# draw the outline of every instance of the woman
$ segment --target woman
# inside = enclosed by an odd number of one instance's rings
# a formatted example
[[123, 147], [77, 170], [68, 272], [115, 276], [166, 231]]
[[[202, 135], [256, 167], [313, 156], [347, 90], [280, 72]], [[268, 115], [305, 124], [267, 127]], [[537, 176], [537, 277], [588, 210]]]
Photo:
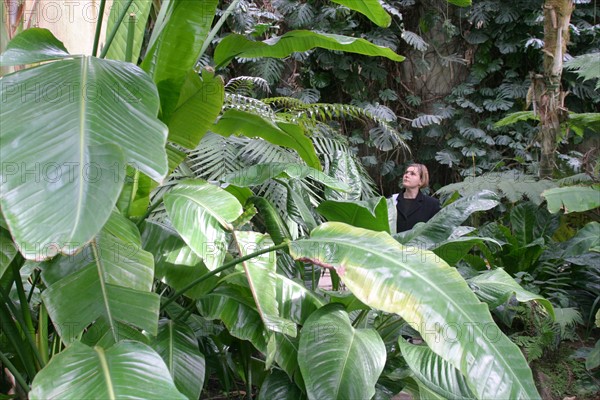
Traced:
[[425, 165], [421, 164], [410, 164], [403, 175], [403, 191], [392, 196], [390, 205], [396, 206], [391, 211], [391, 215], [396, 214], [395, 223], [396, 232], [403, 232], [411, 229], [419, 222], [426, 222], [436, 214], [440, 209], [440, 204], [438, 200], [422, 193], [420, 189], [428, 186], [429, 182], [429, 174]]

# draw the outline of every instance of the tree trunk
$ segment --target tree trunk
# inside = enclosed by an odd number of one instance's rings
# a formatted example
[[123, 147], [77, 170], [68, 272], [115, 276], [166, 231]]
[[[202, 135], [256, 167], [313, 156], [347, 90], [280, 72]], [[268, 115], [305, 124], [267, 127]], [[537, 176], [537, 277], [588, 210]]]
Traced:
[[540, 121], [540, 131], [541, 153], [539, 169], [540, 178], [547, 178], [552, 176], [555, 166], [555, 153], [557, 146], [557, 139], [560, 134], [560, 125], [567, 115], [564, 103], [565, 92], [561, 91], [560, 84], [563, 66], [563, 59], [569, 38], [569, 23], [574, 6], [572, 0], [546, 0], [544, 6], [544, 51], [543, 75], [537, 75], [533, 77], [534, 110], [539, 113]]

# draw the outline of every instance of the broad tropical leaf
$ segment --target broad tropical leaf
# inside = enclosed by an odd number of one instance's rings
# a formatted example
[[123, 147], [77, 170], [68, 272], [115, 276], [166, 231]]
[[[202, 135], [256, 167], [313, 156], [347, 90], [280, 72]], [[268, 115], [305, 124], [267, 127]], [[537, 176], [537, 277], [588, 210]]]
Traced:
[[476, 295], [482, 300], [489, 304], [491, 309], [497, 307], [507, 301], [514, 295], [519, 302], [536, 301], [545, 308], [550, 316], [554, 317], [554, 309], [552, 305], [548, 300], [541, 296], [530, 292], [524, 289], [507, 273], [501, 267], [493, 270], [484, 272], [477, 276], [468, 280], [469, 285]]
[[257, 186], [263, 184], [268, 180], [277, 178], [288, 179], [301, 179], [310, 178], [324, 185], [329, 188], [340, 191], [347, 191], [352, 190], [348, 185], [333, 178], [316, 169], [304, 165], [291, 163], [267, 163], [253, 165], [231, 174], [224, 176], [222, 180], [240, 187]]
[[188, 73], [194, 68], [202, 46], [210, 30], [218, 2], [217, 0], [194, 1], [180, 0], [163, 1], [155, 26], [154, 26], [146, 54], [141, 66], [151, 76], [158, 87], [160, 94], [162, 116], [165, 120], [169, 120], [171, 114], [179, 102], [181, 89]]
[[[284, 222], [271, 203], [266, 198], [255, 196], [251, 196], [246, 203], [246, 207], [253, 206], [257, 209], [259, 218], [261, 218], [265, 229], [275, 244], [281, 244], [285, 239], [292, 239], [287, 226]], [[228, 186], [228, 188], [235, 187], [237, 186]]]
[[465, 257], [474, 246], [478, 246], [485, 251], [485, 244], [494, 244], [501, 248], [501, 243], [494, 239], [486, 237], [464, 236], [449, 239], [432, 247], [430, 250], [440, 257], [451, 266], [453, 266], [459, 261]]
[[446, 0], [449, 2], [447, 3], [453, 4], [460, 7], [467, 7], [471, 5], [473, 1], [469, 0]]
[[265, 57], [284, 58], [295, 52], [303, 52], [317, 47], [327, 49], [373, 56], [382, 56], [394, 61], [403, 61], [404, 57], [397, 54], [387, 47], [375, 45], [363, 39], [339, 35], [313, 32], [306, 30], [289, 31], [280, 37], [274, 37], [261, 42], [252, 41], [240, 34], [232, 34], [224, 38], [215, 49], [214, 59], [218, 67], [224, 67], [234, 58], [252, 58]]
[[151, 291], [154, 270], [152, 255], [141, 249], [139, 234], [131, 236], [131, 227], [138, 233], [133, 224], [117, 213], [113, 213], [110, 220], [94, 240], [79, 253], [73, 256], [62, 256], [43, 266], [43, 279], [49, 286], [42, 294], [42, 298], [57, 331], [66, 344], [73, 342], [78, 334], [99, 318], [104, 317], [113, 339], [118, 340], [118, 331], [117, 322], [127, 323], [145, 330], [152, 334], [156, 333], [158, 320], [159, 296]]
[[289, 378], [286, 374], [279, 370], [274, 369], [262, 383], [258, 396], [258, 400], [297, 400], [302, 399], [302, 392]]
[[196, 303], [198, 309], [201, 315], [210, 320], [216, 319], [221, 320], [228, 330], [231, 335], [240, 339], [249, 341], [261, 352], [266, 353], [268, 337], [267, 331], [265, 330], [259, 314], [255, 307], [251, 292], [248, 288], [236, 285], [222, 285], [213, 291], [199, 299]]
[[226, 237], [227, 231], [233, 231], [232, 223], [243, 213], [242, 207], [235, 197], [222, 189], [205, 181], [199, 180], [184, 180], [175, 187], [163, 198], [167, 212], [175, 228], [184, 240], [196, 254], [202, 258], [206, 266], [211, 270], [215, 269], [221, 265], [227, 250], [227, 242]]
[[388, 27], [391, 23], [391, 17], [385, 10], [378, 0], [330, 0], [333, 2], [343, 5], [364, 15], [380, 27]]
[[566, 258], [580, 255], [596, 250], [600, 247], [600, 223], [593, 221], [588, 223], [582, 228], [578, 230], [574, 237], [565, 243], [565, 251], [562, 257]]
[[[201, 258], [190, 248], [173, 228], [158, 223], [147, 221], [144, 226], [144, 230], [142, 234], [142, 242], [144, 250], [151, 252], [154, 256], [155, 268], [155, 278], [162, 281], [177, 291], [187, 286], [190, 282], [210, 272], [203, 263]], [[219, 277], [212, 277], [196, 285], [185, 292], [185, 296], [193, 299], [197, 299], [211, 290], [218, 284]]]
[[472, 213], [491, 209], [499, 204], [498, 197], [494, 192], [486, 190], [472, 196], [460, 199], [449, 205], [444, 207], [433, 217], [426, 223], [419, 223], [411, 230], [393, 235], [397, 240], [404, 244], [411, 245], [419, 245], [426, 249], [430, 249], [437, 244], [447, 240], [452, 234], [457, 226], [461, 225]]
[[165, 363], [153, 349], [142, 343], [130, 341], [123, 341], [107, 349], [100, 347], [91, 348], [79, 342], [75, 342], [63, 351], [53, 357], [51, 363], [34, 377], [29, 398], [33, 400], [99, 398], [106, 399], [129, 398], [158, 399], [187, 399], [175, 387]]
[[12, 261], [18, 252], [18, 251], [9, 233], [5, 229], [0, 228], [0, 279], [2, 277]]
[[541, 195], [546, 199], [548, 209], [551, 213], [555, 213], [560, 210], [564, 210], [565, 214], [572, 212], [582, 212], [600, 207], [600, 188], [583, 186], [570, 186], [545, 190]]
[[198, 399], [204, 383], [206, 369], [204, 356], [200, 353], [197, 340], [192, 329], [188, 326], [182, 323], [166, 319], [162, 319], [159, 323], [158, 336], [149, 344], [163, 359], [169, 371], [178, 390], [190, 399]]
[[385, 344], [374, 329], [356, 329], [351, 325], [348, 315], [341, 305], [332, 304], [320, 308], [307, 319], [301, 331], [298, 358], [300, 369], [305, 382], [308, 399], [370, 399], [375, 393], [375, 384], [385, 365], [386, 355]]
[[[159, 104], [155, 86], [139, 68], [129, 63], [86, 57], [77, 57], [53, 62], [11, 74], [0, 79], [0, 95], [3, 100], [0, 115], [2, 121], [0, 158], [4, 164], [0, 193], [0, 204], [12, 234], [25, 256], [30, 259], [46, 259], [60, 252], [71, 254], [91, 240], [107, 221], [119, 195], [124, 180], [126, 164], [130, 164], [158, 182], [167, 174], [167, 157], [164, 149], [167, 131], [165, 126], [156, 119]], [[28, 87], [26, 97], [21, 91]]]
[[464, 376], [453, 366], [432, 351], [426, 345], [412, 345], [400, 337], [398, 341], [400, 349], [405, 360], [415, 375], [415, 379], [442, 398], [452, 400], [458, 400], [475, 399], [469, 388]]
[[[71, 57], [63, 43], [58, 40], [49, 30], [41, 28], [31, 28], [22, 32], [9, 42], [5, 51], [0, 56], [0, 66], [8, 66], [29, 64]], [[3, 102], [5, 101], [3, 96]]]
[[[152, 6], [152, 2], [145, 0], [133, 0], [128, 9], [122, 22], [119, 26], [115, 36], [106, 54], [106, 58], [129, 62], [137, 64], [143, 42], [148, 17]], [[128, 2], [127, 0], [113, 0], [106, 29], [107, 32], [111, 32], [117, 22], [119, 16]], [[126, 59], [127, 41], [128, 33], [129, 29], [133, 29], [134, 33], [130, 59]], [[132, 27], [131, 15], [135, 16], [134, 22]]]
[[[275, 252], [269, 252], [253, 258], [242, 263], [242, 267], [244, 271], [258, 311], [265, 326], [268, 330], [296, 337], [296, 326], [290, 321], [280, 317], [279, 306], [277, 299], [276, 272], [276, 256]], [[269, 236], [255, 232], [247, 231], [236, 231], [235, 234], [237, 243], [239, 247], [240, 256], [245, 256], [259, 250], [274, 246]]]
[[358, 227], [378, 231], [384, 231], [389, 233], [389, 228], [387, 204], [386, 198], [381, 197], [369, 199], [365, 201], [342, 201], [326, 200], [320, 203], [316, 210], [329, 221], [343, 222]]
[[116, 204], [117, 207], [122, 214], [127, 217], [142, 217], [148, 208], [150, 201], [150, 194], [155, 185], [155, 183], [149, 177], [130, 166], [127, 166], [124, 184]]
[[519, 349], [496, 326], [487, 307], [478, 300], [456, 269], [450, 267], [431, 252], [402, 246], [386, 233], [370, 231], [335, 222], [330, 222], [320, 226], [311, 233], [311, 238], [290, 243], [290, 252], [294, 258], [335, 269], [342, 280], [358, 299], [371, 307], [400, 315], [414, 328], [418, 330], [432, 350], [462, 372], [466, 377], [473, 392], [480, 398], [539, 398], [529, 367]]
[[169, 140], [189, 149], [193, 149], [197, 146], [204, 135], [213, 124], [221, 111], [224, 99], [224, 92], [223, 81], [220, 76], [215, 76], [213, 71], [204, 69], [200, 77], [193, 71], [189, 72], [182, 87], [178, 104], [173, 114], [168, 122], [169, 130]]
[[293, 124], [281, 122], [276, 123], [255, 114], [234, 109], [226, 110], [211, 130], [223, 136], [229, 136], [233, 134], [241, 134], [250, 137], [260, 137], [274, 144], [293, 149], [298, 152], [298, 154], [309, 166], [320, 170], [321, 166], [311, 141], [305, 134], [300, 126]]

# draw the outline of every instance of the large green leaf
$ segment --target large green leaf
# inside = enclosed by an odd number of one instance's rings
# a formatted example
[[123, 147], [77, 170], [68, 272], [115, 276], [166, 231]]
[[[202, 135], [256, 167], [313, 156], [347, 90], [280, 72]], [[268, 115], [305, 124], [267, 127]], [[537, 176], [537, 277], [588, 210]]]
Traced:
[[[232, 283], [236, 284], [235, 288], [218, 288], [217, 291], [230, 299], [221, 298], [212, 293], [206, 296], [198, 302], [200, 310], [207, 312], [208, 317], [215, 318], [215, 310], [221, 317], [234, 337], [248, 339], [260, 350], [266, 354], [266, 363], [268, 367], [275, 361], [291, 378], [298, 374], [298, 351], [299, 339], [271, 330], [267, 332], [260, 321], [260, 316], [252, 299], [247, 280], [236, 273], [227, 278]], [[293, 323], [303, 325], [308, 317], [325, 303], [312, 292], [299, 283], [277, 274], [273, 283], [276, 288], [279, 316], [295, 327]]]
[[514, 295], [519, 302], [536, 301], [545, 308], [550, 316], [554, 317], [554, 309], [552, 305], [548, 300], [541, 296], [530, 292], [524, 289], [507, 273], [502, 269], [498, 268], [493, 270], [484, 272], [477, 276], [468, 280], [469, 285], [476, 295], [482, 300], [489, 304], [491, 308], [497, 307], [507, 301]]
[[204, 69], [200, 78], [193, 70], [189, 72], [183, 85], [178, 103], [168, 123], [169, 129], [169, 140], [191, 150], [196, 147], [204, 135], [213, 124], [221, 111], [224, 99], [224, 89], [222, 76], [215, 76], [214, 72]]
[[261, 386], [258, 396], [258, 400], [297, 400], [302, 399], [302, 393], [298, 387], [290, 380], [286, 374], [278, 370], [273, 370], [270, 375], [268, 375]]
[[447, 3], [453, 4], [460, 7], [467, 7], [471, 5], [473, 1], [469, 0], [446, 0], [449, 2]]
[[571, 186], [567, 187], [563, 187], [550, 189], [544, 191], [541, 196], [545, 198], [547, 202], [548, 211], [555, 213], [560, 210], [564, 210], [565, 214], [572, 212], [582, 212], [600, 207], [600, 189], [595, 187], [575, 186]]
[[329, 188], [340, 191], [347, 191], [352, 190], [348, 185], [333, 178], [314, 168], [299, 164], [289, 163], [265, 163], [252, 165], [244, 169], [227, 175], [222, 178], [223, 181], [242, 187], [255, 186], [261, 185], [270, 179], [301, 179], [310, 178], [324, 185]]
[[[142, 237], [143, 248], [154, 255], [155, 269], [155, 279], [160, 280], [176, 290], [180, 290], [187, 286], [190, 282], [210, 272], [203, 263], [201, 258], [188, 246], [175, 230], [170, 227], [157, 223], [146, 221]], [[214, 288], [217, 284], [219, 277], [211, 277], [185, 292], [186, 297], [197, 299]]]
[[[275, 284], [277, 289], [277, 296], [280, 316], [297, 324], [303, 325], [309, 316], [316, 310], [325, 304], [324, 302], [311, 291], [307, 289], [302, 285], [281, 275], [277, 275]], [[272, 358], [290, 377], [294, 377], [298, 371], [298, 354], [299, 338], [295, 338], [279, 333], [274, 333], [269, 339], [267, 347], [267, 364]]]
[[197, 340], [192, 329], [186, 325], [182, 323], [166, 319], [162, 319], [159, 323], [158, 336], [149, 344], [164, 360], [178, 390], [190, 399], [198, 399], [204, 383], [206, 369], [204, 356], [200, 353]]
[[416, 245], [417, 243], [425, 249], [429, 249], [436, 245], [448, 239], [459, 225], [461, 225], [473, 212], [488, 210], [495, 207], [499, 204], [498, 196], [492, 191], [485, 190], [475, 195], [460, 199], [449, 205], [444, 207], [433, 217], [426, 223], [419, 223], [411, 230], [393, 235], [401, 244]]
[[60, 399], [107, 399], [128, 398], [151, 399], [187, 399], [175, 387], [165, 363], [157, 353], [146, 345], [138, 342], [123, 341], [107, 349], [100, 347], [91, 348], [79, 342], [75, 342], [53, 358], [50, 363], [35, 376], [29, 398], [33, 400]]
[[356, 329], [352, 327], [348, 315], [341, 305], [332, 304], [323, 307], [314, 312], [306, 321], [301, 331], [298, 358], [300, 367], [306, 386], [306, 391], [309, 399], [370, 399], [375, 393], [375, 384], [384, 367], [386, 356], [385, 344], [374, 329]]
[[334, 268], [348, 288], [365, 304], [384, 311], [398, 314], [419, 332], [432, 350], [451, 364], [465, 375], [472, 391], [480, 398], [539, 398], [529, 367], [519, 349], [502, 333], [494, 322], [487, 307], [477, 299], [456, 269], [450, 267], [431, 252], [402, 246], [386, 233], [370, 231], [335, 222], [330, 222], [320, 226], [311, 233], [310, 239], [299, 240], [290, 244], [290, 252], [294, 258]]
[[148, 208], [150, 201], [150, 193], [155, 186], [155, 182], [151, 180], [148, 176], [129, 166], [127, 166], [125, 181], [117, 202], [117, 207], [122, 214], [127, 217], [134, 217], [141, 218], [145, 213]]
[[221, 265], [227, 250], [227, 231], [233, 231], [232, 223], [243, 213], [242, 207], [235, 197], [222, 189], [205, 181], [199, 180], [184, 180], [175, 187], [163, 198], [167, 212], [175, 228], [184, 240], [196, 254], [202, 258], [206, 266], [212, 270]]
[[169, 0], [163, 2], [149, 42], [145, 57], [141, 65], [143, 69], [149, 73], [158, 87], [160, 93], [162, 114], [165, 120], [169, 120], [171, 114], [176, 107], [180, 97], [180, 91], [188, 74], [194, 67], [204, 41], [210, 30], [218, 2], [217, 0], [192, 1], [184, 0]]
[[[133, 0], [126, 13], [126, 16], [119, 26], [114, 38], [106, 55], [106, 58], [130, 62], [137, 64], [143, 42], [147, 21], [152, 5], [152, 1], [142, 0]], [[114, 28], [117, 22], [119, 16], [128, 2], [128, 0], [113, 0], [113, 2], [107, 24], [106, 31], [111, 32]], [[133, 28], [133, 41], [131, 49], [131, 59], [125, 59], [126, 57], [128, 30]], [[135, 18], [133, 26], [130, 17], [135, 14]]]
[[[41, 28], [32, 28], [26, 30], [15, 36], [7, 46], [6, 51], [0, 55], [0, 66], [8, 66], [30, 64], [70, 57], [68, 52], [63, 43], [53, 36], [49, 30]], [[4, 98], [1, 99], [4, 103]]]
[[595, 247], [600, 247], [600, 223], [594, 221], [588, 223], [582, 228], [578, 230], [574, 237], [572, 237], [569, 241], [565, 243], [565, 250], [563, 257], [567, 258], [584, 254], [590, 251]]
[[391, 23], [391, 17], [385, 10], [378, 0], [331, 0], [332, 2], [340, 4], [359, 12], [381, 27], [388, 27]]
[[260, 137], [274, 144], [290, 148], [298, 152], [298, 154], [309, 166], [321, 170], [321, 165], [312, 142], [304, 133], [300, 126], [293, 124], [281, 122], [275, 123], [255, 114], [234, 109], [230, 109], [225, 111], [218, 121], [212, 128], [214, 132], [227, 137], [233, 134], [241, 134], [250, 137]]
[[0, 228], [0, 277], [1, 279], [4, 273], [8, 268], [10, 264], [16, 255], [18, 251], [14, 244], [10, 235], [6, 230]]
[[244, 35], [232, 34], [224, 38], [215, 49], [214, 57], [216, 65], [223, 68], [234, 58], [254, 58], [263, 57], [284, 58], [295, 52], [303, 52], [315, 48], [321, 48], [373, 56], [382, 56], [394, 61], [403, 61], [404, 57], [395, 53], [389, 48], [372, 44], [364, 39], [333, 34], [321, 33], [305, 30], [294, 30], [286, 33], [279, 37], [274, 37], [261, 42], [248, 40]]
[[111, 334], [116, 341], [118, 337], [117, 322], [127, 323], [145, 330], [152, 334], [156, 334], [158, 320], [159, 296], [151, 291], [153, 280], [153, 264], [152, 255], [141, 249], [140, 239], [132, 236], [130, 229], [134, 225], [119, 214], [113, 213], [107, 224], [94, 240], [78, 254], [73, 256], [63, 256], [44, 267], [44, 280], [49, 286], [42, 294], [42, 298], [57, 331], [65, 343], [70, 343], [89, 325], [101, 317], [105, 318]]
[[442, 398], [452, 400], [475, 399], [469, 388], [464, 376], [453, 366], [432, 351], [425, 345], [418, 346], [410, 344], [400, 337], [398, 343], [404, 359], [414, 373], [416, 379], [422, 384]]
[[459, 261], [465, 257], [474, 246], [479, 246], [484, 251], [486, 251], [485, 244], [494, 244], [501, 248], [501, 243], [494, 239], [486, 237], [464, 236], [452, 238], [436, 245], [432, 248], [430, 250], [440, 257], [451, 266], [453, 266]]
[[46, 259], [60, 252], [72, 254], [91, 239], [107, 221], [116, 202], [124, 180], [126, 162], [133, 165], [156, 181], [161, 181], [167, 173], [167, 160], [164, 148], [167, 134], [166, 127], [156, 119], [158, 100], [156, 89], [144, 72], [132, 64], [89, 57], [78, 57], [54, 62], [14, 73], [0, 79], [0, 96], [3, 100], [0, 115], [2, 121], [0, 158], [3, 163], [2, 180], [0, 184], [0, 204], [12, 234], [25, 256], [31, 259]]
[[240, 339], [249, 341], [260, 351], [266, 353], [268, 337], [267, 331], [265, 330], [259, 314], [255, 307], [251, 292], [248, 288], [235, 285], [222, 285], [210, 293], [199, 299], [196, 303], [199, 311], [201, 315], [210, 320], [219, 319], [224, 323], [231, 335]]
[[[291, 239], [291, 235], [287, 226], [280, 215], [269, 201], [263, 197], [255, 196], [250, 196], [246, 203], [246, 207], [255, 207], [257, 211], [257, 215], [264, 225], [264, 228], [275, 244], [279, 244], [287, 239]], [[235, 188], [231, 184], [228, 188]]]
[[[242, 263], [242, 267], [244, 271], [258, 311], [265, 326], [269, 330], [286, 334], [292, 336], [296, 336], [296, 326], [290, 321], [279, 317], [279, 303], [277, 302], [276, 271], [276, 255], [274, 251], [269, 253], [265, 253]], [[239, 247], [240, 256], [245, 256], [253, 252], [274, 246], [269, 236], [255, 232], [247, 231], [236, 231], [235, 234], [237, 243]]]
[[329, 221], [333, 221], [344, 222], [354, 226], [377, 231], [384, 231], [389, 233], [388, 212], [386, 199], [382, 197], [368, 199], [365, 201], [342, 201], [326, 200], [320, 203], [316, 210]]

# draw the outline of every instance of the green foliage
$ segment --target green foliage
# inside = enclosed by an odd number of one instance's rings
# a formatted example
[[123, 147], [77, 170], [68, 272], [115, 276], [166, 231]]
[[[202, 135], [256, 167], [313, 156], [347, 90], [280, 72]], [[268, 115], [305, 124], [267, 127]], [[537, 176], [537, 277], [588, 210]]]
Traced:
[[596, 52], [594, 53], [584, 54], [573, 58], [564, 63], [564, 67], [565, 69], [574, 71], [581, 77], [583, 81], [597, 79], [595, 89], [600, 91], [600, 73], [596, 67], [600, 61], [600, 52]]
[[[492, 81], [506, 62], [482, 58], [473, 69], [470, 84], [456, 90], [456, 104], [434, 104], [414, 94], [408, 119], [398, 118], [392, 103], [408, 97], [382, 86], [388, 80], [387, 61], [360, 56], [364, 63], [328, 48], [387, 55], [396, 59], [401, 34], [412, 31], [438, 52], [441, 44], [426, 35], [441, 26], [445, 36], [460, 36], [449, 6], [437, 13], [424, 4], [425, 14], [401, 27], [402, 33], [367, 27], [368, 19], [385, 22], [413, 9], [408, 2], [381, 5], [370, 1], [348, 3], [356, 12], [338, 4], [276, 2], [266, 11], [247, 1], [234, 2], [215, 25], [216, 2], [165, 1], [156, 17], [152, 12], [143, 72], [132, 64], [69, 54], [47, 31], [33, 30], [19, 38], [2, 57], [3, 62], [45, 63], [7, 76], [0, 81], [11, 113], [2, 114], [10, 129], [1, 130], [10, 150], [1, 151], [12, 162], [72, 162], [69, 151], [81, 152], [79, 161], [117, 160], [128, 180], [41, 183], [34, 180], [20, 187], [14, 175], [2, 181], [0, 229], [0, 357], [25, 398], [128, 397], [198, 398], [206, 380], [228, 392], [242, 384], [248, 395], [263, 398], [366, 398], [410, 389], [422, 397], [539, 398], [531, 370], [519, 350], [497, 326], [490, 309], [534, 356], [551, 347], [546, 340], [574, 337], [574, 324], [590, 323], [597, 308], [597, 223], [591, 223], [561, 242], [556, 233], [561, 219], [530, 202], [512, 206], [506, 215], [495, 192], [483, 192], [452, 202], [433, 219], [404, 234], [389, 236], [387, 201], [376, 194], [359, 157], [395, 177], [411, 129], [421, 129], [432, 139], [443, 140], [446, 124], [461, 134], [448, 140], [457, 155], [476, 161], [475, 170], [489, 168], [475, 158], [485, 158], [495, 141], [488, 126], [470, 115], [504, 110], [521, 95], [519, 80], [494, 89]], [[137, 84], [141, 101], [122, 104], [93, 101], [26, 103], [37, 113], [34, 118], [17, 118], [28, 113], [9, 84], [70, 82], [68, 76], [101, 86]], [[256, 62], [230, 63], [228, 69], [199, 68], [211, 61], [210, 43], [230, 14], [232, 35], [216, 42], [215, 63], [235, 57], [293, 55], [269, 76], [232, 78], [225, 86], [219, 74], [234, 74]], [[557, 313], [557, 324], [519, 327], [505, 307], [513, 297], [541, 316], [532, 299]], [[324, 293], [316, 288], [320, 267], [328, 268], [351, 291], [346, 294]], [[497, 12], [494, 24], [514, 24], [522, 15], [507, 7], [496, 10], [488, 4], [479, 10], [482, 26], [493, 21], [484, 14]], [[49, 253], [32, 252], [18, 240], [25, 231], [41, 242], [76, 240]], [[499, 220], [479, 228], [462, 225], [466, 219], [494, 207]], [[277, 32], [281, 12], [297, 20], [280, 26], [314, 25], [320, 32]], [[515, 279], [495, 272], [473, 278], [487, 264], [515, 272]], [[540, 189], [500, 189], [497, 193], [519, 199]], [[421, 335], [426, 345], [410, 346], [399, 338], [400, 334]], [[292, 71], [286, 90], [265, 85]], [[499, 42], [498, 51], [511, 55], [512, 44]], [[348, 83], [339, 91], [329, 90], [340, 80]], [[263, 99], [269, 89], [276, 89], [278, 97]], [[456, 64], [457, 55], [447, 55], [443, 62]], [[317, 88], [302, 87], [301, 82], [313, 82]], [[348, 222], [383, 232], [352, 227]], [[545, 282], [539, 294], [536, 280]], [[477, 292], [491, 305], [478, 301]], [[69, 233], [56, 239], [55, 231]]]
[[534, 176], [515, 171], [498, 172], [500, 173], [492, 172], [473, 177], [467, 177], [464, 181], [447, 185], [439, 189], [437, 193], [443, 195], [448, 195], [457, 192], [464, 197], [469, 196], [484, 190], [490, 190], [512, 203], [516, 203], [523, 199], [527, 199], [539, 205], [543, 200], [541, 196], [544, 191], [557, 186], [554, 182], [547, 180], [540, 180]]

